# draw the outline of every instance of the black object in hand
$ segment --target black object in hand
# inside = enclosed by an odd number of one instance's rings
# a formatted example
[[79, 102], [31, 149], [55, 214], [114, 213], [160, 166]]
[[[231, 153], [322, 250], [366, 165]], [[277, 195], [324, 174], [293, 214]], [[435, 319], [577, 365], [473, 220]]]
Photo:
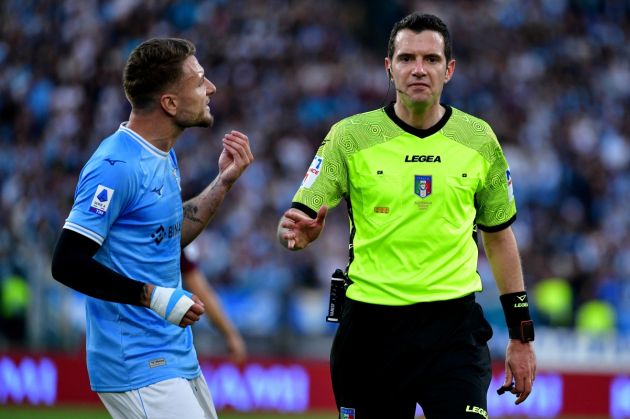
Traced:
[[500, 395], [505, 394], [503, 393], [508, 392], [510, 391], [514, 388], [514, 384], [513, 383], [509, 383], [511, 384], [507, 386], [502, 386], [497, 390], [497, 394]]

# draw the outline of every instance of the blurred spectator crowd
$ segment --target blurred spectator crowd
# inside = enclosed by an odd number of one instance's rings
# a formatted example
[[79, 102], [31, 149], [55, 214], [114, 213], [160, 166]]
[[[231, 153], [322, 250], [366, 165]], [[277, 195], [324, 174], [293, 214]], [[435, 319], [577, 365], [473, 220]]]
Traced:
[[[0, 5], [0, 281], [2, 332], [21, 321], [23, 333], [4, 334], [15, 343], [39, 347], [73, 346], [82, 342], [83, 318], [82, 297], [52, 281], [49, 271], [51, 251], [70, 208], [79, 171], [98, 144], [128, 118], [129, 108], [120, 85], [122, 69], [129, 51], [147, 37], [178, 36], [195, 42], [199, 60], [218, 89], [210, 104], [216, 122], [212, 130], [189, 129], [176, 146], [182, 174], [184, 198], [199, 192], [216, 174], [221, 135], [234, 128], [249, 134], [256, 161], [231, 192], [210, 226], [197, 241], [200, 264], [246, 337], [271, 339], [281, 346], [295, 336], [329, 336], [334, 328], [324, 323], [330, 273], [346, 264], [348, 236], [344, 204], [330, 215], [322, 239], [298, 255], [279, 248], [275, 240], [276, 223], [299, 185], [312, 156], [331, 124], [343, 117], [389, 104], [394, 96], [383, 66], [389, 32], [394, 22], [414, 9], [440, 15], [450, 26], [457, 66], [453, 81], [444, 90], [443, 101], [490, 122], [501, 142], [512, 170], [519, 214], [514, 227], [520, 246], [528, 289], [541, 304], [535, 311], [539, 323], [559, 327], [590, 327], [580, 310], [594, 301], [609, 310], [602, 328], [630, 334], [630, 102], [630, 0], [343, 1], [273, 0], [3, 0]], [[481, 296], [493, 325], [503, 327], [492, 276], [482, 255], [479, 269], [487, 289]]]

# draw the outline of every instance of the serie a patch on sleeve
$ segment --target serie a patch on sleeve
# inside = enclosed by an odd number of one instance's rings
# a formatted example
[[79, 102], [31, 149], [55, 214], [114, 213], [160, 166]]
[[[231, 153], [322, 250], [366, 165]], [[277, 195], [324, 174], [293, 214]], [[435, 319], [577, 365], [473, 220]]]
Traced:
[[322, 163], [324, 158], [316, 155], [308, 169], [306, 174], [302, 182], [301, 187], [306, 188], [310, 188], [313, 184], [321, 172]]
[[514, 199], [513, 185], [511, 173], [509, 167], [506, 171], [507, 189], [508, 194], [508, 198], [510, 202]]
[[114, 193], [114, 190], [99, 184], [94, 195], [90, 206], [89, 211], [98, 215], [103, 215], [106, 213]]
[[355, 419], [355, 409], [353, 408], [340, 407], [340, 418], [343, 419]]

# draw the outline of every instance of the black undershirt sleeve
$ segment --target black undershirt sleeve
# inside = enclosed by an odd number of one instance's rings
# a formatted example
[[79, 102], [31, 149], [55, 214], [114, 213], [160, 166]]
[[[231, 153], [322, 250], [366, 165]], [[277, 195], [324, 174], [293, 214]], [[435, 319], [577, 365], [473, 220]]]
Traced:
[[79, 292], [98, 299], [125, 304], [141, 305], [144, 283], [123, 276], [96, 261], [93, 257], [100, 248], [98, 243], [80, 234], [68, 229], [63, 229], [54, 251], [51, 270], [53, 278], [65, 285]]

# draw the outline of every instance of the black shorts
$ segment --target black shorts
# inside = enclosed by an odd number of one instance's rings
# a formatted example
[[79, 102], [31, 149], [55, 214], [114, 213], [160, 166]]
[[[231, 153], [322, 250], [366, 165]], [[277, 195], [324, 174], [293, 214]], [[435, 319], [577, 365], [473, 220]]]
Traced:
[[487, 417], [487, 394], [492, 376], [490, 355], [487, 342], [492, 336], [492, 329], [484, 317], [481, 307], [472, 294], [460, 299], [403, 306], [382, 306], [346, 300], [341, 321], [331, 349], [331, 370], [333, 390], [341, 418], [352, 417], [359, 419], [410, 419], [414, 417], [416, 403], [420, 404], [427, 418], [475, 418]]

